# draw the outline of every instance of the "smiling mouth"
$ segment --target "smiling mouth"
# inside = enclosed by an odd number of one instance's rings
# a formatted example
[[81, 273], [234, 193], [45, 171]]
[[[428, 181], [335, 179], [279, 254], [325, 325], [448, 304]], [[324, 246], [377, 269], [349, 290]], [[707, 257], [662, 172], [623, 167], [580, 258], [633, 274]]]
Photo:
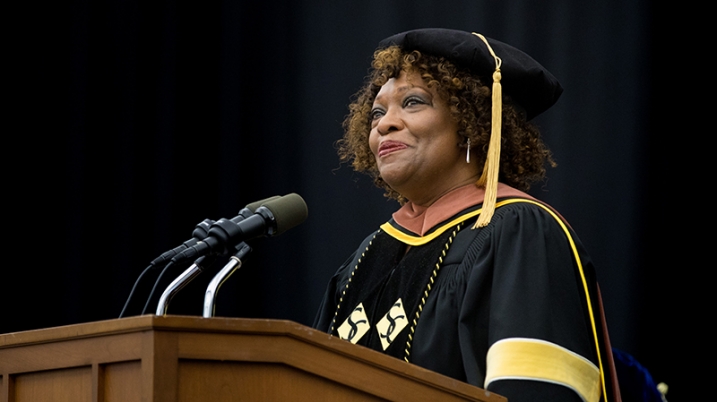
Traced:
[[397, 151], [407, 148], [405, 144], [399, 142], [395, 142], [391, 141], [383, 144], [379, 147], [378, 152], [378, 157], [382, 157], [390, 154]]

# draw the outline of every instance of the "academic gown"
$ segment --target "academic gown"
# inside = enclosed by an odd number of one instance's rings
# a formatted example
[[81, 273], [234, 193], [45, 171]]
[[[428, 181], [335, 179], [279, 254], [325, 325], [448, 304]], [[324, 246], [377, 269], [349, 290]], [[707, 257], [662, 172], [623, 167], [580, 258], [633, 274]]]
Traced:
[[605, 401], [603, 394], [612, 395], [607, 370], [607, 349], [603, 337], [594, 267], [580, 240], [562, 218], [549, 207], [528, 197], [500, 199], [491, 221], [485, 228], [472, 228], [482, 208], [480, 204], [465, 209], [436, 225], [421, 235], [411, 232], [392, 219], [368, 236], [331, 278], [313, 326], [328, 333], [507, 397], [511, 401]]

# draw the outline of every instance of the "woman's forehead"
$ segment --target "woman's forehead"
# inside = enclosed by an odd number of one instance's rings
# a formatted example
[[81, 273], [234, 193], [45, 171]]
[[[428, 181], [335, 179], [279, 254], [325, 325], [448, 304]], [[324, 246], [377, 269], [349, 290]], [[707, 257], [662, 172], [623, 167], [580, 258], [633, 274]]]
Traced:
[[390, 78], [384, 84], [380, 86], [377, 96], [378, 96], [383, 92], [390, 90], [394, 92], [401, 93], [413, 88], [420, 88], [435, 94], [436, 92], [433, 85], [429, 85], [429, 83], [425, 81], [417, 71], [413, 70], [402, 70], [398, 76]]

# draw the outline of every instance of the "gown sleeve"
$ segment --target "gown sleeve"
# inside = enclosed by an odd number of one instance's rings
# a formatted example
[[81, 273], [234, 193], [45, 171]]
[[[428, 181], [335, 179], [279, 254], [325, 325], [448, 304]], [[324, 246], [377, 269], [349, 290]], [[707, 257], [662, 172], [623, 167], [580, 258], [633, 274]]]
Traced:
[[[468, 250], [468, 254], [476, 253], [462, 306], [460, 337], [467, 353], [480, 347], [488, 353], [467, 359], [486, 359], [466, 366], [470, 367], [484, 366], [484, 388], [507, 397], [511, 401], [598, 401], [601, 393], [599, 364], [596, 353], [596, 343], [590, 309], [587, 304], [586, 289], [590, 294], [588, 283], [594, 282], [592, 266], [586, 255], [576, 257], [574, 250], [582, 249], [570, 242], [579, 242], [567, 226], [563, 229], [555, 216], [538, 206], [524, 203], [501, 207], [500, 219], [495, 220], [479, 250]], [[483, 322], [487, 329], [476, 328], [473, 317], [480, 313], [489, 315]], [[475, 346], [475, 333], [483, 331], [486, 344]]]

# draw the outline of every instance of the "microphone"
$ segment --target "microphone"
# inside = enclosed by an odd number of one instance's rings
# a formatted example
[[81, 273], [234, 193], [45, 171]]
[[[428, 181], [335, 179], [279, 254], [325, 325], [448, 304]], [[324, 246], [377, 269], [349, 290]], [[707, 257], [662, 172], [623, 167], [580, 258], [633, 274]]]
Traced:
[[[153, 269], [156, 269], [158, 265], [162, 264], [183, 251], [194, 246], [200, 241], [207, 237], [211, 226], [216, 222], [210, 219], [206, 219], [197, 225], [193, 233], [193, 237], [175, 248], [164, 253], [151, 262], [140, 274], [133, 286], [121, 312], [119, 318], [123, 317], [136, 290], [139, 283], [145, 274]], [[238, 222], [252, 215], [256, 209], [260, 207], [263, 203], [273, 200], [281, 198], [277, 195], [247, 204], [244, 208], [240, 210], [237, 216], [232, 219]], [[155, 282], [155, 288], [163, 274], [169, 267], [165, 267]], [[142, 312], [143, 315], [154, 292], [154, 287]]]
[[243, 241], [262, 236], [276, 236], [304, 222], [308, 215], [307, 205], [301, 196], [295, 193], [290, 194], [268, 201], [256, 209], [252, 215], [247, 217], [227, 219], [223, 218], [211, 225], [206, 238], [176, 255], [170, 260], [175, 263], [193, 258], [197, 258], [211, 252], [223, 254], [233, 253], [234, 247]]
[[[195, 229], [192, 233], [192, 238], [184, 242], [179, 246], [164, 253], [155, 259], [150, 264], [150, 266], [154, 267], [165, 262], [186, 249], [194, 246], [200, 241], [206, 238], [211, 226], [216, 222], [210, 219], [206, 219], [195, 226]], [[266, 202], [277, 199], [282, 197], [277, 195], [247, 204], [244, 208], [240, 210], [237, 216], [231, 219], [236, 223], [252, 215], [256, 209]]]

